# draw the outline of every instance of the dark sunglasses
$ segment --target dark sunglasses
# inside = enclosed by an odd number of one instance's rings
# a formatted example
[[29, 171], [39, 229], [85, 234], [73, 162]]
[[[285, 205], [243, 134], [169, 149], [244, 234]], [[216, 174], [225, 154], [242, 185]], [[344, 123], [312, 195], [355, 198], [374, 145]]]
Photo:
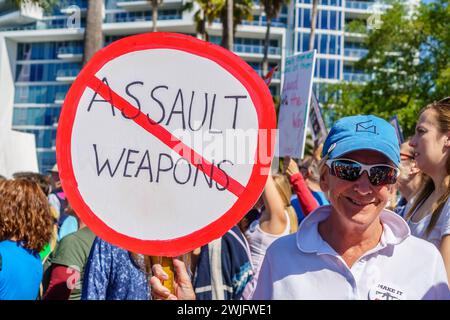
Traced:
[[400, 172], [398, 168], [385, 164], [366, 165], [350, 159], [334, 159], [326, 161], [326, 165], [330, 168], [330, 173], [341, 179], [348, 181], [355, 181], [360, 178], [365, 170], [368, 174], [370, 183], [375, 186], [379, 186], [396, 183], [397, 178]]

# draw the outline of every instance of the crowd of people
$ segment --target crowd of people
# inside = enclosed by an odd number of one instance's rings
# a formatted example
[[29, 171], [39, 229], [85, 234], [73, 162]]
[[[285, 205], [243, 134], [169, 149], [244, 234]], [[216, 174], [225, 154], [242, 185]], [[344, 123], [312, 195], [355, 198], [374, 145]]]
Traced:
[[[22, 299], [61, 300], [114, 300], [181, 299], [215, 300], [268, 299], [450, 299], [450, 97], [425, 106], [420, 113], [414, 135], [400, 145], [394, 127], [383, 119], [372, 115], [361, 115], [342, 118], [333, 125], [324, 143], [311, 155], [298, 162], [288, 157], [284, 158], [282, 171], [270, 174], [259, 200], [240, 222], [221, 237], [172, 261], [175, 275], [173, 292], [162, 284], [169, 277], [158, 261], [138, 252], [131, 252], [111, 244], [96, 236], [78, 217], [65, 196], [56, 166], [47, 175], [25, 172], [16, 173], [10, 180], [0, 176], [0, 300]], [[361, 123], [370, 123], [376, 130], [365, 130]]]

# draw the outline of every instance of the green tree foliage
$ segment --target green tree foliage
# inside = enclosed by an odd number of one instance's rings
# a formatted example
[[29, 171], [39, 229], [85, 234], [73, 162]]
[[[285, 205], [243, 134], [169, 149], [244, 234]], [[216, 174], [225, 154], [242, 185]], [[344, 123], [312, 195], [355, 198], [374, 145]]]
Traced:
[[374, 76], [364, 84], [344, 83], [329, 86], [327, 90], [329, 99], [324, 105], [326, 110], [335, 120], [343, 116], [359, 114], [374, 114], [387, 119], [397, 114], [406, 137], [414, 132], [418, 112], [422, 107], [431, 102], [450, 95], [450, 10], [448, 0], [437, 0], [432, 3], [420, 5], [412, 16], [400, 2], [394, 2], [391, 9], [382, 15], [382, 23], [380, 27], [370, 31], [364, 43], [369, 53], [355, 65], [356, 68]]
[[[196, 24], [196, 31], [204, 40], [209, 41], [209, 36], [207, 30], [207, 25], [211, 24], [215, 19], [220, 19], [222, 26], [222, 35], [221, 46], [227, 48], [228, 38], [228, 23], [227, 19], [228, 9], [226, 0], [195, 0], [189, 1], [184, 5], [184, 10], [190, 11], [194, 9], [194, 3], [197, 3], [199, 9], [194, 14], [194, 20]], [[233, 0], [233, 38], [238, 24], [242, 23], [243, 20], [252, 20], [252, 14], [253, 0]]]
[[212, 24], [214, 20], [219, 18], [221, 11], [225, 5], [226, 1], [224, 0], [196, 0], [185, 3], [184, 9], [190, 11], [194, 9], [194, 1], [198, 4], [199, 8], [194, 14], [194, 19], [196, 26], [196, 31], [199, 36], [205, 41], [209, 41], [209, 35], [207, 29], [207, 25]]
[[9, 0], [12, 1], [16, 6], [16, 7], [20, 8], [23, 4], [32, 3], [41, 7], [44, 11], [49, 12], [54, 6], [58, 4], [58, 1], [56, 0]]

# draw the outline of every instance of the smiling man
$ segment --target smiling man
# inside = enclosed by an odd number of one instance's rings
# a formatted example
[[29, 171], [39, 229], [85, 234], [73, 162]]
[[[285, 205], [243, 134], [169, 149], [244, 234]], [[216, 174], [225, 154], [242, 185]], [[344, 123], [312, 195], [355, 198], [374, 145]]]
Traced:
[[410, 235], [410, 230], [402, 218], [385, 209], [391, 190], [398, 177], [400, 160], [399, 145], [394, 128], [387, 122], [375, 116], [353, 116], [340, 119], [331, 130], [324, 144], [320, 173], [320, 185], [330, 201], [330, 206], [319, 207], [302, 222], [297, 233], [282, 238], [273, 243], [266, 255], [253, 299], [384, 299], [388, 300], [411, 299], [449, 299], [450, 295], [443, 261], [438, 251], [431, 245]]
[[[370, 115], [346, 117], [336, 122], [325, 141], [320, 170], [320, 184], [331, 205], [320, 207], [308, 215], [299, 226], [298, 232], [278, 239], [268, 248], [260, 273], [253, 299], [259, 300], [280, 299], [362, 299], [385, 300], [418, 299], [450, 299], [447, 277], [442, 257], [436, 247], [425, 241], [411, 236], [408, 226], [402, 218], [385, 208], [392, 189], [399, 175], [400, 153], [395, 128], [383, 119]], [[167, 277], [159, 265], [154, 265], [151, 283], [154, 296], [161, 299], [194, 299], [195, 295], [186, 272], [178, 268], [177, 275], [180, 280], [178, 286], [183, 289], [174, 296], [160, 282]]]

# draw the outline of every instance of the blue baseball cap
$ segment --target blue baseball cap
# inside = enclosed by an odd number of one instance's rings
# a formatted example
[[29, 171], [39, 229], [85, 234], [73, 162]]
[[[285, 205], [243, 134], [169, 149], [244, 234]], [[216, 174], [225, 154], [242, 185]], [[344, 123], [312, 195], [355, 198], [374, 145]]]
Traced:
[[322, 153], [322, 157], [329, 156], [329, 159], [334, 159], [352, 151], [363, 150], [373, 150], [381, 153], [388, 158], [398, 167], [400, 163], [400, 148], [398, 138], [394, 127], [388, 122], [378, 117], [371, 115], [356, 115], [342, 118], [335, 123], [329, 133], [324, 143]]

